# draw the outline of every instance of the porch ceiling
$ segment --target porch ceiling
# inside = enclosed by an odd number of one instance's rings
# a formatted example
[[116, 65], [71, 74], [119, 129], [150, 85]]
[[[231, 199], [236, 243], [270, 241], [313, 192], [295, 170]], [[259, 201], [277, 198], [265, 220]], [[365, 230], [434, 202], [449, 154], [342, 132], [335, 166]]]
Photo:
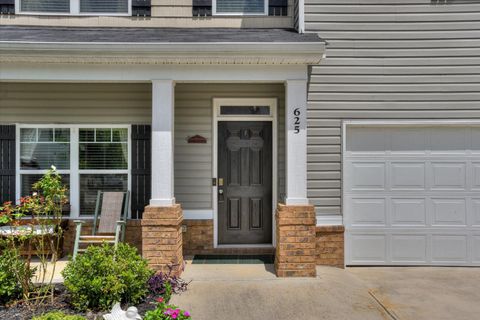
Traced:
[[303, 65], [318, 64], [324, 55], [325, 43], [315, 33], [299, 34], [293, 30], [281, 29], [242, 29], [208, 28], [187, 29], [177, 28], [85, 28], [0, 26], [0, 62], [66, 63], [129, 64], [265, 64], [272, 65], [299, 64]]

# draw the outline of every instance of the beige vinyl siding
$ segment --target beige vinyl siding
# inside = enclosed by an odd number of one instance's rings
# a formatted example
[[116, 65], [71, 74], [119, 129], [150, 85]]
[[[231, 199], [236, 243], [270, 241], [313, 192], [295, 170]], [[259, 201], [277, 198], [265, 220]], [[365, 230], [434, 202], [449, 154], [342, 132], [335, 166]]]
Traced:
[[[285, 183], [284, 146], [284, 84], [177, 84], [175, 92], [176, 96], [175, 101], [176, 105], [175, 114], [175, 197], [184, 209], [212, 209], [212, 180], [213, 174], [212, 169], [213, 145], [212, 147], [213, 109], [212, 104], [213, 98], [228, 97], [248, 98], [263, 97], [276, 97], [278, 101], [279, 114], [278, 118], [278, 171], [279, 199], [283, 197]], [[207, 144], [188, 144], [187, 140], [189, 136], [198, 135], [207, 137]]]
[[317, 214], [341, 214], [341, 123], [343, 119], [425, 119], [480, 118], [480, 3], [461, 1], [450, 2], [423, 0], [306, 0], [306, 32], [316, 32], [328, 42], [327, 57], [320, 66], [311, 67], [308, 103], [308, 193], [311, 200], [316, 206]]
[[[107, 124], [151, 124], [151, 84], [147, 83], [110, 84], [60, 83], [0, 83], [0, 124], [4, 123]], [[285, 177], [284, 172], [284, 84], [177, 84], [175, 92], [175, 197], [184, 209], [212, 209], [212, 147], [213, 109], [212, 102], [214, 97], [277, 97], [279, 104], [279, 140], [278, 144], [279, 154], [278, 161], [279, 179], [279, 200], [284, 194]], [[207, 144], [187, 144], [187, 138], [197, 134], [207, 138]]]
[[0, 122], [7, 123], [69, 123], [73, 124], [86, 123], [110, 123], [114, 124], [127, 123], [151, 123], [151, 85], [147, 83], [112, 84], [98, 83], [93, 84], [77, 83], [10, 83], [0, 82]]

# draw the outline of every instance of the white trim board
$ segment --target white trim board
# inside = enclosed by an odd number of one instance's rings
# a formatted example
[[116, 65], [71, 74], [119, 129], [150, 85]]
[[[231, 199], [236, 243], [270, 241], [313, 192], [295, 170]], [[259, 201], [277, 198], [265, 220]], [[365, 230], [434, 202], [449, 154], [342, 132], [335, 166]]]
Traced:
[[[218, 180], [218, 121], [272, 121], [272, 245], [276, 246], [275, 227], [276, 223], [275, 214], [278, 198], [277, 192], [278, 160], [278, 135], [277, 126], [278, 116], [277, 107], [278, 103], [277, 98], [214, 98], [212, 104], [213, 110], [213, 137], [212, 141], [213, 157], [213, 178]], [[247, 116], [221, 115], [219, 110], [222, 105], [236, 106], [257, 105], [266, 105], [270, 106], [270, 115], [255, 115]], [[212, 187], [213, 214], [214, 224], [214, 248], [219, 248], [218, 239], [218, 182], [217, 185]]]
[[201, 210], [194, 210], [184, 209], [183, 212], [183, 216], [184, 220], [211, 220], [214, 218], [213, 209]]
[[196, 82], [201, 83], [212, 82], [233, 83], [238, 82], [242, 83], [263, 82], [283, 82], [287, 79], [308, 79], [308, 69], [306, 65], [285, 65], [281, 66], [267, 65], [218, 65], [214, 66], [186, 65], [153, 65], [135, 64], [113, 65], [89, 64], [56, 64], [6, 63], [0, 62], [0, 81], [25, 81], [68, 82], [149, 82], [153, 79], [172, 79], [176, 82]]

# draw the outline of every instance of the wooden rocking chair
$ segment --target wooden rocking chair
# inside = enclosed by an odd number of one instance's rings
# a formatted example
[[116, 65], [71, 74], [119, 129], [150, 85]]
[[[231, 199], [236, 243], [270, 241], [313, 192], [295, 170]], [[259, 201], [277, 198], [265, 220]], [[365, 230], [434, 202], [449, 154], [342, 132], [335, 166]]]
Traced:
[[126, 220], [128, 210], [129, 198], [129, 192], [106, 192], [98, 191], [97, 196], [95, 212], [93, 223], [92, 234], [90, 235], [81, 235], [82, 224], [85, 223], [85, 220], [75, 220], [76, 228], [76, 232], [73, 256], [74, 260], [79, 252], [86, 251], [79, 246], [84, 245], [110, 243], [116, 246], [119, 241], [124, 241]]

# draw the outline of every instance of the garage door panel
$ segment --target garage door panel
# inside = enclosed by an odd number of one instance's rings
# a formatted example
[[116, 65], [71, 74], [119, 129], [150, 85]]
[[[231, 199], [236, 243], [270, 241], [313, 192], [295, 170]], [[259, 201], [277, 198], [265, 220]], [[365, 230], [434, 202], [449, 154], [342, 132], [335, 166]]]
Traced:
[[475, 199], [475, 198], [471, 200], [472, 206], [471, 208], [472, 226], [475, 226], [480, 227], [480, 199]]
[[437, 263], [450, 263], [454, 262], [459, 263], [468, 263], [468, 240], [466, 235], [455, 235], [447, 234], [443, 235], [439, 234], [433, 234], [432, 237], [432, 262]]
[[432, 207], [432, 226], [466, 226], [466, 199], [454, 199], [434, 198], [431, 199]]
[[425, 164], [417, 162], [392, 162], [390, 165], [391, 179], [391, 184], [390, 186], [391, 190], [425, 190]]
[[375, 190], [376, 191], [385, 189], [385, 163], [371, 162], [354, 162], [350, 164], [351, 169], [350, 171], [352, 179], [350, 181], [352, 182], [347, 185], [348, 190], [363, 190], [361, 191]]
[[379, 129], [371, 128], [354, 128], [355, 133], [350, 135], [348, 132], [351, 129], [347, 129], [347, 133], [350, 137], [347, 143], [347, 148], [348, 152], [360, 154], [369, 154], [373, 153], [378, 154], [385, 154], [385, 152], [388, 140], [387, 136], [378, 134]]
[[480, 264], [480, 234], [478, 235], [476, 235], [472, 236], [472, 259], [473, 263], [475, 263]]
[[350, 217], [348, 224], [354, 226], [386, 226], [386, 203], [385, 199], [381, 198], [350, 198], [348, 202], [350, 207], [349, 210], [353, 213]]
[[425, 199], [420, 199], [416, 198], [412, 199], [406, 198], [391, 198], [391, 212], [392, 216], [391, 223], [392, 226], [426, 226], [426, 206]]
[[393, 154], [404, 155], [425, 155], [426, 153], [428, 141], [428, 133], [426, 128], [391, 128], [388, 136], [390, 137], [390, 149]]
[[429, 137], [430, 141], [429, 148], [433, 154], [465, 154], [465, 150], [468, 150], [469, 144], [467, 138], [467, 128], [461, 127], [431, 127]]
[[391, 261], [395, 263], [399, 263], [404, 264], [404, 263], [423, 264], [428, 262], [427, 253], [427, 246], [428, 240], [426, 235], [398, 234], [391, 234], [391, 243], [390, 247], [391, 255]]
[[[344, 155], [344, 178], [343, 193], [346, 234], [346, 264], [355, 265], [480, 265], [480, 126], [425, 126], [352, 128], [347, 130], [346, 143], [347, 151]], [[355, 144], [348, 143], [352, 136]], [[380, 146], [372, 146], [378, 142]], [[348, 150], [353, 145], [354, 150]]]
[[450, 190], [454, 189], [459, 190], [466, 190], [466, 163], [462, 162], [452, 163], [454, 162], [431, 162], [431, 190], [437, 190], [446, 189]]
[[376, 235], [372, 234], [351, 234], [349, 246], [351, 248], [350, 252], [351, 256], [351, 261], [357, 264], [373, 263], [376, 264], [385, 264], [387, 261], [387, 239], [386, 235], [380, 234]]
[[471, 172], [470, 176], [472, 177], [472, 190], [480, 190], [480, 163], [476, 162], [472, 162], [471, 167]]

